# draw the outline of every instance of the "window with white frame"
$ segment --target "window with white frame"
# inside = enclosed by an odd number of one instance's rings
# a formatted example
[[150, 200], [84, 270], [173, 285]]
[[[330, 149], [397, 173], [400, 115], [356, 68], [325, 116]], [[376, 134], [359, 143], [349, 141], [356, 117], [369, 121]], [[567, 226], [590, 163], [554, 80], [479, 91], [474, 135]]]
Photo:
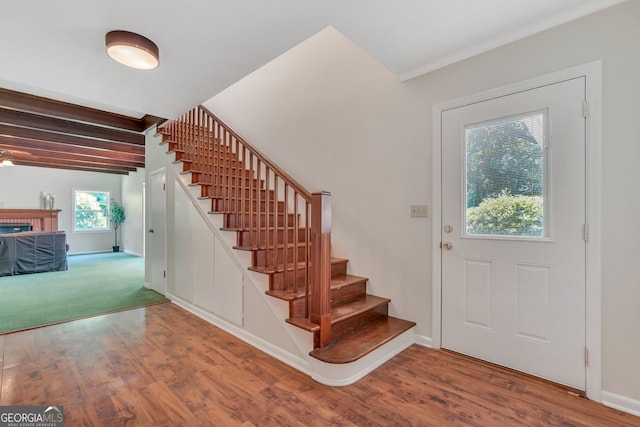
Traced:
[[74, 231], [103, 231], [110, 230], [108, 215], [110, 203], [110, 193], [106, 191], [96, 191], [74, 190]]

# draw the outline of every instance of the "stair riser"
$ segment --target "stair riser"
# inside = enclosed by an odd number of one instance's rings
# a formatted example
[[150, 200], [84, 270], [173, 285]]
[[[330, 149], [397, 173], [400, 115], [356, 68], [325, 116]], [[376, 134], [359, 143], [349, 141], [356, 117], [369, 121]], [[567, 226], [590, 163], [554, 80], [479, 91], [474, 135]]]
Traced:
[[[384, 304], [373, 309], [347, 319], [338, 323], [332, 324], [331, 329], [331, 341], [334, 342], [342, 338], [352, 334], [361, 326], [370, 322], [377, 318], [388, 316], [388, 304]], [[320, 347], [319, 342], [319, 334], [314, 332], [314, 348]]]
[[289, 318], [296, 318], [294, 317], [302, 318], [307, 317], [305, 299], [303, 298], [297, 298], [289, 302]]
[[177, 161], [181, 161], [188, 160], [186, 154], [186, 153], [179, 151], [175, 151], [171, 150], [173, 151], [167, 151], [166, 155], [167, 154], [173, 154], [174, 156], [174, 160]]
[[[339, 289], [332, 289], [331, 294], [331, 299], [332, 305], [349, 301], [353, 301], [363, 297], [366, 295], [366, 283], [365, 281], [345, 286]], [[290, 317], [306, 317], [305, 297], [300, 297], [289, 302]], [[305, 290], [300, 287], [301, 292]]]
[[366, 294], [366, 280], [362, 280], [362, 281], [344, 286], [340, 288], [336, 289], [332, 289], [331, 294], [331, 302], [332, 306], [346, 303], [351, 302], [364, 297]]
[[[281, 272], [274, 273], [270, 275], [269, 286], [271, 290], [290, 290], [294, 289], [294, 280], [297, 281], [297, 285], [298, 289], [304, 289], [305, 281], [305, 269], [301, 267], [297, 269], [295, 277], [292, 270], [287, 271], [287, 273]], [[347, 260], [331, 264], [331, 278], [334, 279], [344, 277], [346, 274], [347, 266], [346, 268]], [[312, 274], [311, 267], [308, 275]]]
[[[238, 201], [234, 199], [212, 199], [212, 212], [243, 212], [248, 214], [251, 208], [253, 209], [253, 213], [257, 213], [258, 209], [262, 213], [264, 213], [267, 206], [270, 213], [274, 212], [275, 201], [270, 201], [268, 205], [264, 200], [259, 202], [255, 200], [251, 203], [247, 200], [242, 200]], [[285, 209], [284, 202], [278, 201], [277, 204], [279, 213], [284, 213]]]
[[173, 146], [176, 150], [184, 152], [187, 158], [197, 164], [206, 165], [206, 169], [218, 169], [226, 167], [227, 168], [232, 167], [234, 171], [239, 165], [241, 169], [245, 169], [242, 161], [234, 157], [229, 157], [225, 158], [220, 155], [216, 156], [209, 154], [190, 151], [189, 149], [182, 148], [171, 143], [167, 148], [172, 148]]
[[238, 172], [235, 167], [207, 167], [197, 161], [192, 161], [193, 170], [205, 177], [207, 182], [227, 182], [222, 178], [227, 177], [231, 177], [235, 178], [237, 177], [252, 178], [256, 176], [250, 171], [242, 169]]
[[194, 184], [203, 182], [207, 183], [228, 184], [228, 180], [224, 178], [230, 176], [234, 178], [238, 178], [243, 177], [247, 179], [252, 178], [253, 174], [249, 171], [245, 171], [239, 174], [233, 173], [226, 174], [219, 170], [214, 168], [209, 170], [202, 167], [202, 165], [192, 161], [190, 168], [188, 171], [192, 175], [191, 180]]
[[[235, 198], [237, 194], [246, 199], [252, 196], [255, 201], [259, 196], [260, 200], [266, 200], [267, 193], [266, 189], [262, 188], [255, 188], [251, 189], [245, 186], [237, 193], [235, 187], [231, 189], [232, 198]], [[219, 198], [225, 198], [227, 191], [227, 187], [209, 187], [208, 190], [208, 195], [204, 197]], [[274, 190], [269, 190], [268, 192], [270, 200], [273, 200], [274, 194]]]
[[218, 174], [206, 172], [200, 172], [196, 171], [197, 175], [195, 184], [199, 184], [201, 183], [218, 187], [225, 188], [231, 187], [231, 194], [234, 195], [236, 190], [236, 183], [239, 183], [244, 188], [248, 188], [252, 181], [255, 188], [262, 188], [261, 185], [262, 181], [251, 178], [250, 174], [246, 174], [245, 178], [234, 176], [226, 176]]
[[[201, 193], [202, 197], [219, 198], [234, 198], [238, 194], [246, 193], [246, 197], [248, 198], [250, 192], [254, 191], [254, 198], [256, 193], [261, 190], [260, 198], [262, 201], [265, 197], [264, 182], [262, 181], [245, 179], [241, 189], [236, 189], [235, 179], [230, 183], [217, 183], [209, 185], [203, 185]], [[273, 198], [273, 190], [269, 190], [269, 198]], [[251, 186], [254, 189], [250, 189]]]
[[281, 248], [265, 250], [257, 250], [253, 251], [252, 262], [254, 268], [259, 267], [264, 267], [274, 265], [281, 265], [287, 263], [294, 263], [294, 256], [296, 252], [298, 257], [297, 262], [305, 261], [306, 251], [304, 246], [300, 246], [297, 248], [287, 248], [286, 253], [286, 259], [285, 256], [285, 249]]
[[[239, 228], [262, 227], [266, 226], [271, 227], [276, 226], [280, 227], [284, 226], [285, 220], [285, 215], [281, 214], [275, 215], [278, 218], [274, 218], [273, 214], [269, 215], [268, 214], [265, 220], [265, 215], [257, 216], [259, 215], [239, 214], [225, 214], [224, 223], [224, 228]], [[288, 221], [288, 225], [294, 224], [294, 214], [287, 214]]]
[[[248, 231], [237, 231], [237, 246], [244, 248], [251, 248], [259, 246], [265, 246], [267, 243], [267, 236], [268, 238], [268, 244], [273, 245], [274, 241], [279, 244], [286, 242], [290, 243], [294, 241], [294, 230], [292, 224], [286, 232], [284, 229], [279, 229], [277, 233], [271, 231], [267, 234], [265, 230], [255, 231], [253, 234]], [[298, 229], [298, 242], [303, 243], [305, 240], [305, 229]], [[254, 241], [252, 241], [252, 236]]]
[[172, 151], [177, 149], [178, 147], [178, 143], [174, 141], [170, 140], [166, 140], [168, 141], [163, 141], [167, 146], [167, 152], [172, 152]]

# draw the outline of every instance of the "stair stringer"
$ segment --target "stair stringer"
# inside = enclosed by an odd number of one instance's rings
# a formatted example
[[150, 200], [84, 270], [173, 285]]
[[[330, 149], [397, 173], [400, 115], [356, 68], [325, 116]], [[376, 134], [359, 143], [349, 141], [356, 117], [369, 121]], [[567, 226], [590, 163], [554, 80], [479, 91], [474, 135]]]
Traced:
[[251, 254], [247, 251], [241, 251], [232, 249], [236, 242], [235, 232], [222, 231], [222, 215], [209, 213], [210, 207], [210, 199], [200, 199], [201, 189], [199, 185], [190, 185], [191, 173], [181, 174], [182, 163], [172, 163], [180, 185], [216, 237], [222, 242], [226, 251], [241, 269], [245, 280], [256, 290], [265, 304], [277, 319], [281, 319], [280, 325], [300, 351], [302, 357], [295, 355], [252, 333], [176, 297], [176, 303], [182, 307], [281, 361], [310, 376], [316, 381], [329, 386], [344, 386], [354, 383], [414, 343], [413, 327], [365, 356], [353, 362], [341, 364], [334, 364], [323, 362], [310, 356], [309, 352], [313, 349], [313, 338], [312, 334], [284, 321], [289, 315], [288, 303], [265, 294], [268, 289], [268, 276], [247, 269], [251, 264]]

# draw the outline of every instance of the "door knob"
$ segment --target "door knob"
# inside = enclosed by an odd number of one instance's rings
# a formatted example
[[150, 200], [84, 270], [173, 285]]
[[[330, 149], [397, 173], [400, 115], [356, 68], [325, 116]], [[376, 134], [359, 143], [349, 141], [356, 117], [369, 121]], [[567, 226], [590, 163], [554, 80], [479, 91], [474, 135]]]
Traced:
[[450, 242], [445, 242], [441, 244], [441, 247], [446, 250], [451, 250], [453, 246], [452, 245]]
[[152, 229], [147, 230], [150, 232], [148, 233], [154, 233], [154, 230]]

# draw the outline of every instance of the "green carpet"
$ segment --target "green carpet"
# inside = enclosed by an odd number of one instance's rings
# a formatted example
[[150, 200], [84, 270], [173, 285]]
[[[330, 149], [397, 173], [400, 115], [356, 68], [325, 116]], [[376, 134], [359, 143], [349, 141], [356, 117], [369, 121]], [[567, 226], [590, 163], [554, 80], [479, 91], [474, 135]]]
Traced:
[[168, 301], [165, 297], [154, 291], [144, 287], [144, 258], [122, 253], [103, 253], [99, 254], [77, 255], [68, 256], [68, 271], [42, 273], [0, 277], [0, 334], [55, 323]]

